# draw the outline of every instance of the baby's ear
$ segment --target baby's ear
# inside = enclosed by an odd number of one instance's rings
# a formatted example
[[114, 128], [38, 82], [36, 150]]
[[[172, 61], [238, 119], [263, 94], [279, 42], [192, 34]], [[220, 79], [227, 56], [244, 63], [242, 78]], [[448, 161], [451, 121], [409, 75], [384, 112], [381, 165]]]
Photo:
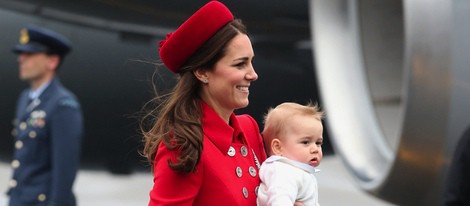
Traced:
[[271, 142], [271, 149], [273, 154], [276, 155], [281, 155], [281, 153], [282, 149], [280, 140], [276, 138], [274, 138]]

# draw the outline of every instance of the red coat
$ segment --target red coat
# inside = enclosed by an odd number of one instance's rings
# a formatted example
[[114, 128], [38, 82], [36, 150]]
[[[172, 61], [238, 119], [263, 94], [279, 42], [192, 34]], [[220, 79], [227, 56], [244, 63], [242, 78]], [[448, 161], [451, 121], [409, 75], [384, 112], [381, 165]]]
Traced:
[[192, 205], [211, 206], [215, 205], [234, 206], [256, 206], [256, 192], [260, 182], [258, 174], [260, 164], [266, 159], [266, 155], [257, 123], [251, 116], [247, 115], [235, 116], [233, 113], [230, 118], [231, 126], [227, 125], [207, 104], [203, 103], [203, 129], [204, 133], [203, 148], [201, 158], [197, 166], [197, 171], [193, 173], [184, 174], [176, 172], [169, 168], [167, 161], [169, 159], [175, 160], [176, 151], [170, 151], [161, 143], [155, 159], [154, 170], [154, 186], [150, 193], [150, 199], [149, 206], [166, 205]]

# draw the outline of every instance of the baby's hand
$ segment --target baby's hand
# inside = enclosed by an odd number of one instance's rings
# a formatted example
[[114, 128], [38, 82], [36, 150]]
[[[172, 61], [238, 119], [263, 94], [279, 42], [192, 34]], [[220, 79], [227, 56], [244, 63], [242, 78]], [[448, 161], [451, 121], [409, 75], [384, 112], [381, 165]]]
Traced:
[[295, 206], [304, 206], [303, 203], [299, 202], [295, 202], [294, 205]]

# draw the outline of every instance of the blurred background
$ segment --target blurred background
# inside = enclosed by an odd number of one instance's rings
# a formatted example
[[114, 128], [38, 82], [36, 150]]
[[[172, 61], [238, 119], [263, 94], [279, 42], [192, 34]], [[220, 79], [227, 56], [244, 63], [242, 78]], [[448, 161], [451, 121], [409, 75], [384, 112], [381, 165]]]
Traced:
[[[470, 83], [469, 59], [464, 54], [470, 53], [470, 25], [465, 22], [470, 16], [470, 3], [463, 1], [425, 0], [408, 1], [340, 0], [286, 0], [224, 1], [235, 16], [242, 19], [248, 28], [256, 55], [254, 66], [260, 78], [250, 86], [250, 106], [235, 112], [252, 114], [262, 129], [262, 118], [268, 107], [287, 101], [305, 103], [309, 101], [316, 102], [326, 111], [324, 138], [324, 158], [318, 175], [320, 204], [327, 205], [437, 205], [441, 200], [448, 168], [451, 163], [455, 148], [465, 128], [469, 125]], [[81, 103], [85, 118], [85, 137], [83, 145], [81, 166], [75, 187], [79, 205], [146, 205], [152, 182], [150, 169], [144, 159], [140, 157], [141, 139], [139, 124], [143, 106], [155, 95], [154, 84], [162, 94], [173, 86], [175, 76], [160, 65], [157, 44], [167, 33], [175, 30], [182, 22], [208, 1], [183, 0], [179, 1], [161, 0], [93, 0], [71, 1], [45, 0], [0, 0], [0, 56], [2, 64], [0, 70], [0, 189], [5, 191], [11, 172], [10, 165], [13, 150], [12, 123], [17, 97], [26, 84], [18, 80], [16, 57], [10, 50], [18, 41], [20, 29], [29, 24], [33, 24], [49, 28], [67, 36], [73, 42], [73, 50], [66, 58], [59, 73], [62, 83], [76, 94]], [[0, 195], [0, 206], [7, 203], [6, 195]]]

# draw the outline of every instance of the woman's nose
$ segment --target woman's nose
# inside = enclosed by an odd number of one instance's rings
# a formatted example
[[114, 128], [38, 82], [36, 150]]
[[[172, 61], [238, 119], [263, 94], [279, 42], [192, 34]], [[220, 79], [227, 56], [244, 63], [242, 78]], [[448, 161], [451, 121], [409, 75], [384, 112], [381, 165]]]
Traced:
[[258, 76], [253, 66], [251, 66], [251, 68], [249, 72], [247, 73], [245, 78], [248, 80], [253, 81], [257, 80], [258, 78]]

